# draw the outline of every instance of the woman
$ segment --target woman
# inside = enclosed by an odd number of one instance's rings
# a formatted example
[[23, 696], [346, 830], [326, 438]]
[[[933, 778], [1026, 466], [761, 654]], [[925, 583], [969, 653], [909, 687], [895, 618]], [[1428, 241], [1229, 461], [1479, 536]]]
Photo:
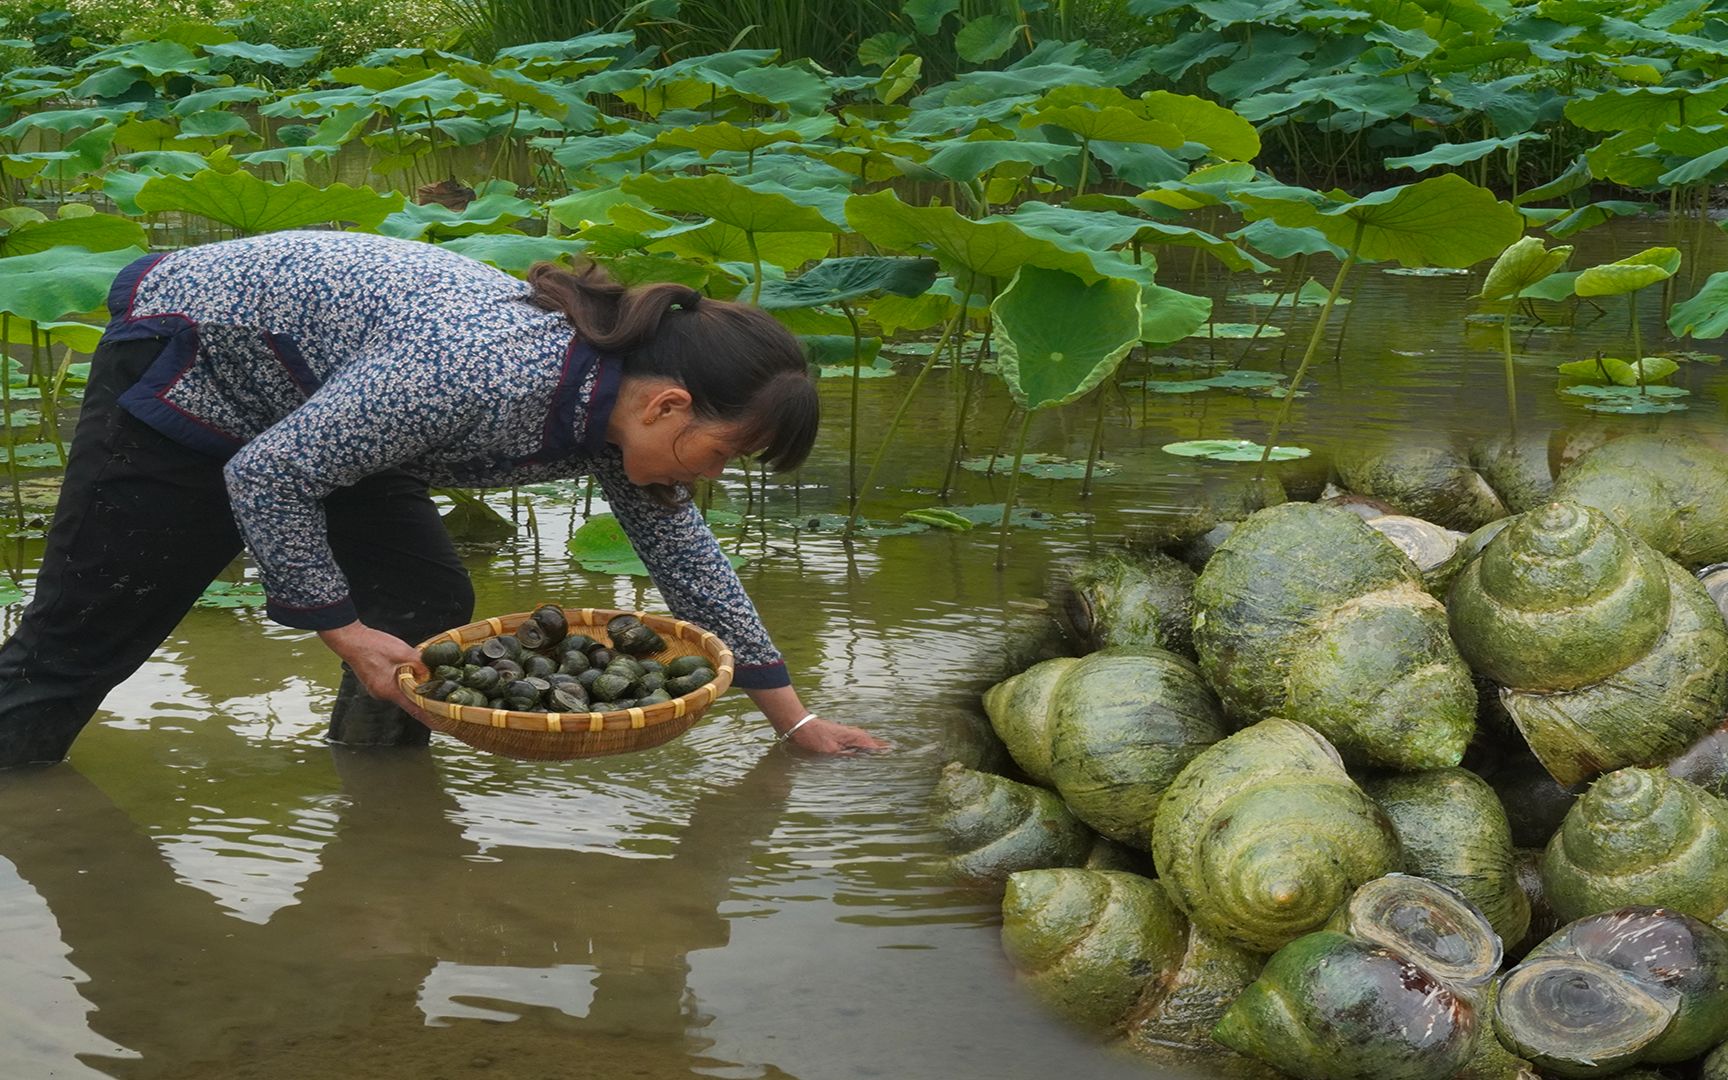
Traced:
[[286, 232], [207, 245], [139, 260], [118, 276], [109, 299], [112, 320], [98, 349], [34, 595], [13, 637], [0, 648], [0, 766], [60, 760], [108, 691], [142, 665], [217, 573], [246, 547], [258, 568], [273, 621], [317, 633], [345, 664], [330, 736], [343, 743], [424, 743], [429, 731], [408, 715], [393, 672], [419, 659], [409, 643], [472, 619], [473, 591], [427, 492], [428, 485], [493, 487], [593, 474], [673, 612], [717, 632], [738, 658], [734, 681], [797, 746], [826, 753], [883, 746], [866, 733], [805, 711], [740, 582], [685, 493], [698, 476], [718, 477], [731, 457], [753, 452], [774, 469], [797, 466], [815, 438], [819, 406], [797, 339], [759, 310], [667, 283], [625, 290], [594, 268], [577, 275], [543, 263], [528, 282], [428, 244], [337, 232]]

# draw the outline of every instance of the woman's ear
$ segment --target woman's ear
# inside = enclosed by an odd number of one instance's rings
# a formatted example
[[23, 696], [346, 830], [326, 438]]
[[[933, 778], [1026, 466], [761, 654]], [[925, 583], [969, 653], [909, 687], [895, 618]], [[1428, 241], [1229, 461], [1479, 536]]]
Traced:
[[692, 410], [692, 398], [687, 389], [677, 384], [669, 384], [646, 396], [643, 402], [640, 415], [642, 423], [650, 424], [682, 414], [688, 416]]

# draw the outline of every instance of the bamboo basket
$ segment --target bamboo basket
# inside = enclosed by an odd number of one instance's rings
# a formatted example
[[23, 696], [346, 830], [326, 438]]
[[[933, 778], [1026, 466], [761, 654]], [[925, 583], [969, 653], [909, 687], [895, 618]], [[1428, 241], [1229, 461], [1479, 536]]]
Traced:
[[[605, 623], [620, 614], [633, 614], [660, 635], [667, 647], [651, 656], [662, 663], [680, 656], [700, 654], [712, 661], [716, 678], [686, 695], [656, 705], [603, 713], [537, 713], [450, 704], [418, 696], [414, 691], [417, 681], [413, 669], [405, 664], [397, 670], [398, 682], [406, 696], [422, 710], [431, 726], [481, 750], [521, 759], [556, 760], [624, 753], [659, 746], [685, 732], [730, 685], [734, 669], [734, 655], [718, 637], [694, 624], [666, 616], [608, 609], [563, 609], [571, 633], [584, 633], [611, 647]], [[494, 617], [453, 629], [420, 643], [420, 649], [439, 641], [453, 641], [465, 649], [491, 637], [512, 632], [530, 616], [525, 612]]]

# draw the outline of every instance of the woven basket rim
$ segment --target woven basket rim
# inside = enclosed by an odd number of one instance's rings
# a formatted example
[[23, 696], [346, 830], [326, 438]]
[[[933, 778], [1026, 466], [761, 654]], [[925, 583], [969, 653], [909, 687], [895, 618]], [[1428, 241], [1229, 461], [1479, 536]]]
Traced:
[[[617, 615], [634, 615], [668, 642], [692, 647], [684, 650], [667, 649], [656, 655], [702, 655], [714, 661], [715, 678], [685, 695], [655, 705], [600, 713], [537, 713], [450, 704], [415, 694], [416, 676], [410, 664], [397, 667], [397, 680], [406, 697], [421, 709], [453, 725], [442, 729], [466, 741], [507, 730], [514, 736], [531, 737], [539, 732], [551, 736], [609, 733], [629, 739], [629, 732], [641, 732], [645, 745], [656, 745], [688, 728], [730, 686], [735, 666], [732, 652], [718, 636], [696, 624], [670, 616], [643, 611], [602, 608], [561, 608], [571, 628], [612, 646], [604, 625]], [[436, 634], [415, 646], [419, 651], [438, 641], [451, 641], [465, 648], [488, 638], [513, 632], [532, 612], [519, 612], [484, 619]]]

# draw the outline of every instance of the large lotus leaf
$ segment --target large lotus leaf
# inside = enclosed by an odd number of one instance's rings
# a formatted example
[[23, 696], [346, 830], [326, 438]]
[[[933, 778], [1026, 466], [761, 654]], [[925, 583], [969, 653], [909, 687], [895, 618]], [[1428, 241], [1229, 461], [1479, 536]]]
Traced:
[[513, 233], [479, 233], [441, 242], [440, 246], [489, 264], [513, 274], [522, 275], [534, 264], [541, 261], [555, 261], [562, 257], [575, 255], [584, 251], [588, 245], [581, 241], [539, 236], [529, 236]]
[[959, 10], [960, 0], [907, 0], [903, 8], [905, 16], [912, 21], [915, 28], [920, 34], [929, 35], [935, 34], [943, 21], [948, 15]]
[[242, 171], [223, 173], [207, 170], [189, 178], [170, 176], [152, 178], [136, 194], [135, 203], [144, 211], [178, 210], [198, 214], [249, 234], [298, 228], [336, 221], [351, 221], [363, 228], [376, 228], [386, 217], [403, 206], [404, 196], [399, 193], [380, 194], [368, 187], [352, 187], [339, 183], [320, 188], [298, 181], [278, 184], [264, 181]]
[[559, 123], [566, 132], [584, 131], [592, 129], [600, 112], [581, 93], [562, 83], [538, 81], [510, 68], [460, 62], [446, 69], [452, 76], [478, 89], [494, 95], [513, 106], [526, 106]]
[[518, 221], [538, 215], [537, 205], [504, 192], [495, 192], [476, 199], [459, 211], [434, 203], [424, 205], [409, 203], [382, 220], [377, 227], [381, 234], [406, 239], [416, 239], [428, 236], [444, 238], [487, 232], [506, 232]]
[[0, 311], [22, 318], [42, 322], [59, 321], [67, 316], [95, 311], [103, 307], [114, 279], [120, 270], [146, 253], [137, 248], [92, 252], [76, 247], [57, 247], [50, 250], [0, 259]]
[[1325, 234], [1314, 228], [1286, 227], [1269, 220], [1258, 220], [1228, 235], [1230, 239], [1242, 242], [1275, 258], [1282, 259], [1300, 255], [1327, 254], [1339, 259], [1345, 256], [1344, 250], [1326, 238]]
[[290, 69], [303, 67], [315, 61], [323, 50], [316, 46], [300, 48], [284, 49], [274, 45], [238, 42], [203, 46], [204, 50], [211, 55], [235, 58], [259, 64], [276, 64]]
[[135, 68], [157, 77], [172, 74], [200, 73], [210, 70], [210, 60], [198, 57], [187, 46], [171, 41], [139, 41], [100, 50], [84, 58], [79, 65], [81, 69], [97, 67], [122, 67]]
[[1013, 45], [1019, 30], [1019, 22], [1002, 14], [986, 14], [967, 22], [956, 34], [954, 40], [955, 52], [971, 64], [982, 64], [999, 58]]
[[208, 110], [182, 118], [179, 139], [204, 139], [238, 135], [251, 136], [252, 129], [245, 119], [237, 114], [216, 110]]
[[1575, 294], [1582, 297], [1618, 295], [1635, 291], [1673, 276], [1679, 267], [1682, 256], [1676, 248], [1653, 247], [1618, 261], [1588, 268], [1580, 272], [1574, 286]]
[[879, 247], [900, 251], [914, 251], [929, 247], [945, 269], [961, 278], [975, 275], [980, 283], [992, 278], [1009, 279], [1024, 265], [1069, 271], [1090, 283], [1105, 275], [1099, 271], [1088, 253], [1070, 250], [1047, 239], [1034, 236], [1008, 220], [976, 221], [966, 218], [948, 206], [914, 207], [903, 203], [891, 190], [853, 196], [846, 201], [846, 214], [854, 230]]
[[1694, 158], [1659, 176], [1657, 182], [1666, 187], [1677, 187], [1695, 184], [1715, 176], [1728, 161], [1728, 147], [1722, 147]]
[[[778, 143], [801, 142], [806, 136], [797, 125], [736, 126], [728, 121], [685, 128], [677, 128], [660, 133], [655, 140], [657, 145], [693, 149], [705, 157], [721, 152], [750, 153]], [[830, 128], [834, 125], [831, 118], [821, 117]]]
[[1728, 102], [1728, 83], [1719, 80], [1701, 87], [1659, 87], [1616, 88], [1569, 101], [1564, 110], [1566, 118], [1578, 127], [1591, 131], [1625, 131], [1637, 129], [1650, 130], [1665, 126], [1681, 126], [1719, 113]]
[[583, 57], [600, 50], [625, 48], [634, 44], [635, 36], [631, 31], [614, 32], [593, 32], [556, 42], [537, 42], [499, 50], [496, 55], [497, 60], [517, 60], [526, 62], [538, 59], [556, 60]]
[[1549, 235], [1557, 239], [1563, 239], [1603, 224], [1615, 217], [1640, 215], [1648, 208], [1647, 204], [1623, 200], [1605, 200], [1578, 207], [1547, 223], [1543, 228]]
[[1195, 295], [1153, 284], [1141, 283], [1141, 320], [1140, 341], [1154, 347], [1172, 344], [1196, 333], [1211, 316], [1213, 301], [1208, 297]]
[[[93, 352], [101, 339], [103, 326], [81, 321], [59, 321], [35, 322], [19, 318], [4, 320], [6, 327], [6, 342], [29, 346], [33, 332], [40, 338], [45, 335], [53, 344], [64, 345], [73, 350], [87, 355]], [[18, 393], [18, 387], [23, 386], [24, 376], [20, 374], [13, 383], [13, 394]]]
[[1099, 108], [1078, 104], [1043, 108], [1026, 115], [1021, 121], [1021, 127], [1052, 126], [1071, 131], [1085, 140], [1152, 144], [1172, 149], [1184, 144], [1183, 133], [1174, 125], [1166, 121], [1149, 119], [1129, 109], [1115, 106]]
[[1141, 338], [1140, 285], [1112, 277], [1089, 283], [1071, 273], [1025, 265], [991, 306], [1000, 345], [998, 367], [1016, 403], [1029, 410], [1059, 405], [1084, 395], [1110, 375]]
[[938, 264], [933, 259], [871, 256], [855, 256], [824, 260], [794, 280], [765, 282], [757, 304], [767, 310], [799, 308], [843, 303], [874, 293], [882, 292], [911, 297], [923, 295], [934, 282]]
[[643, 206], [641, 201], [616, 188], [600, 188], [576, 192], [547, 204], [546, 208], [553, 219], [570, 229], [584, 228], [587, 223], [608, 221], [611, 207], [622, 204]]
[[1386, 168], [1409, 168], [1418, 172], [1442, 165], [1455, 167], [1482, 158], [1498, 150], [1516, 146], [1521, 142], [1532, 139], [1546, 139], [1545, 135], [1532, 132], [1524, 132], [1513, 136], [1460, 143], [1444, 143], [1420, 154], [1400, 157], [1389, 157], [1384, 160]]
[[828, 104], [833, 93], [822, 78], [804, 69], [784, 66], [758, 66], [744, 69], [726, 79], [723, 84], [749, 100], [782, 107], [795, 114], [808, 115], [822, 112]]
[[1270, 219], [1283, 226], [1317, 228], [1331, 240], [1367, 261], [1394, 261], [1409, 267], [1428, 266], [1464, 268], [1498, 254], [1520, 237], [1524, 221], [1515, 208], [1456, 175], [1448, 174], [1411, 184], [1378, 191], [1354, 201], [1337, 204], [1325, 199], [1310, 200], [1292, 188], [1288, 194], [1242, 192], [1238, 197], [1249, 219]]
[[1256, 123], [1286, 112], [1312, 105], [1323, 104], [1334, 114], [1356, 114], [1367, 119], [1382, 119], [1404, 115], [1416, 105], [1419, 99], [1416, 91], [1400, 82], [1395, 82], [1371, 75], [1350, 73], [1307, 79], [1289, 85], [1285, 89], [1242, 99], [1234, 104], [1235, 111], [1248, 120]]
[[1487, 300], [1498, 300], [1514, 296], [1558, 271], [1574, 252], [1572, 246], [1561, 246], [1549, 251], [1538, 237], [1525, 237], [1506, 249], [1491, 267], [1478, 297]]
[[[591, 515], [573, 534], [567, 546], [574, 559], [583, 569], [598, 573], [649, 577], [649, 572], [636, 553], [615, 516], [609, 512]], [[735, 569], [749, 561], [740, 555], [728, 553], [727, 559]]]
[[466, 111], [485, 99], [498, 100], [495, 96], [481, 93], [461, 80], [442, 73], [436, 73], [393, 88], [379, 91], [373, 97], [373, 102], [379, 107], [393, 112], [423, 116], [428, 109], [436, 114], [448, 111]]
[[640, 130], [630, 130], [616, 134], [565, 140], [534, 140], [534, 145], [549, 151], [557, 163], [567, 170], [578, 172], [596, 165], [642, 157], [654, 143], [654, 135]]
[[663, 177], [651, 175], [631, 176], [621, 183], [621, 189], [662, 210], [703, 215], [751, 233], [780, 232], [830, 232], [835, 228], [818, 210], [800, 204], [781, 193], [751, 189], [724, 174]]
[[159, 175], [192, 175], [209, 167], [209, 162], [203, 155], [177, 150], [141, 151], [117, 156], [113, 162], [137, 170], [149, 170]]
[[1525, 288], [1521, 294], [1521, 298], [1559, 303], [1575, 296], [1574, 287], [1579, 271], [1554, 273]]
[[1601, 141], [1587, 152], [1586, 159], [1593, 176], [1599, 179], [1606, 179], [1626, 187], [1647, 188], [1655, 186], [1669, 167], [1669, 159], [1654, 142], [1654, 133], [1644, 128], [1617, 133]]
[[44, 251], [63, 246], [76, 247], [89, 251], [103, 251], [148, 247], [145, 231], [138, 223], [108, 214], [94, 214], [86, 216], [65, 218], [59, 220], [21, 223], [0, 234], [0, 257], [8, 257]]
[[250, 103], [273, 98], [272, 93], [259, 87], [247, 85], [212, 88], [195, 92], [175, 101], [170, 110], [171, 114], [182, 117], [205, 111], [223, 105], [237, 103]]
[[1033, 233], [1060, 242], [1065, 238], [1074, 244], [1101, 249], [1118, 248], [1133, 241], [1147, 246], [1168, 245], [1199, 248], [1212, 255], [1232, 270], [1268, 269], [1232, 243], [1195, 228], [1142, 219], [1107, 211], [1089, 211], [1031, 201], [1021, 205], [1010, 219]]
[[1728, 271], [1712, 274], [1694, 296], [1673, 306], [1667, 322], [1670, 332], [1678, 336], [1690, 336], [1696, 339], [1711, 339], [1719, 337], [1728, 329]]
[[[750, 234], [735, 226], [719, 221], [712, 221], [670, 234], [647, 245], [647, 251], [668, 253], [710, 264], [739, 263], [747, 266], [751, 263]], [[766, 265], [790, 269], [828, 256], [833, 250], [834, 234], [827, 232], [769, 232], [755, 235], [756, 254]]]
[[1180, 131], [1185, 141], [1205, 145], [1215, 157], [1240, 162], [1250, 162], [1261, 150], [1261, 138], [1251, 123], [1235, 112], [1207, 99], [1159, 90], [1142, 95], [1143, 108], [1149, 117], [1169, 123]]
[[1044, 167], [1079, 154], [1078, 146], [1008, 139], [975, 139], [964, 141], [950, 140], [926, 161], [919, 163], [922, 168], [952, 180], [971, 181], [1008, 162]]
[[65, 135], [71, 131], [93, 128], [115, 121], [122, 120], [144, 110], [144, 102], [123, 106], [30, 112], [0, 130], [0, 138], [19, 139], [31, 130], [48, 130]]
[[798, 204], [815, 210], [828, 220], [830, 228], [838, 233], [847, 231], [844, 202], [851, 192], [850, 180], [835, 170], [826, 169], [820, 163], [790, 159], [777, 164], [772, 154], [766, 164], [760, 163], [749, 173], [734, 177], [739, 183], [750, 189], [783, 196]]

